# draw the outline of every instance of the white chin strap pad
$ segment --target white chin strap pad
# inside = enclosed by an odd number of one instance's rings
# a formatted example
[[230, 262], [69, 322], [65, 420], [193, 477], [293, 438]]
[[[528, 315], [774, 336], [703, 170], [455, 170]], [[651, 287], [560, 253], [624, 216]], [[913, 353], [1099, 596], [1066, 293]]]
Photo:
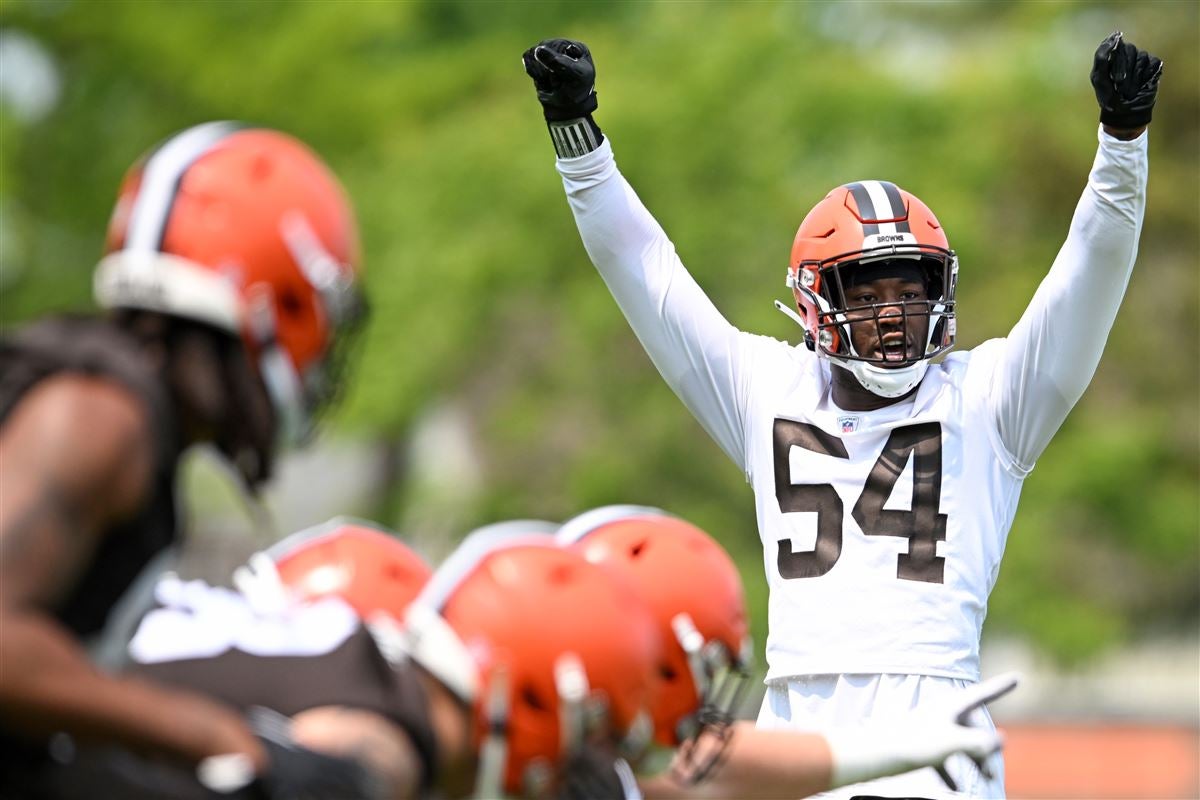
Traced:
[[831, 358], [830, 360], [848, 369], [862, 386], [872, 393], [885, 398], [894, 398], [902, 396], [917, 386], [923, 378], [929, 365], [928, 360], [921, 360], [907, 367], [891, 369], [883, 368], [861, 361], [849, 361]]

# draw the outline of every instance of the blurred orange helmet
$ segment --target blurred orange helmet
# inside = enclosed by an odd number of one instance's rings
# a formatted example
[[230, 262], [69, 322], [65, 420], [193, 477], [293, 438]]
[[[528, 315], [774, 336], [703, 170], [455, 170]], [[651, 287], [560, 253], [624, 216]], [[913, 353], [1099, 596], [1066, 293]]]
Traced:
[[[889, 182], [872, 180], [847, 184], [834, 189], [806, 215], [797, 232], [792, 248], [787, 283], [793, 293], [807, 347], [850, 370], [864, 387], [877, 394], [891, 398], [904, 394], [921, 381], [930, 359], [952, 348], [955, 341], [955, 298], [958, 262], [936, 217], [920, 199]], [[850, 338], [847, 311], [877, 319], [883, 303], [849, 309], [845, 297], [851, 275], [865, 266], [882, 277], [896, 267], [921, 270], [927, 288], [928, 301], [905, 302], [904, 325], [909, 316], [929, 316], [929, 328], [922, 358], [899, 364], [857, 354]]]
[[288, 536], [264, 552], [251, 557], [249, 568], [241, 570], [236, 580], [239, 589], [249, 596], [264, 597], [267, 592], [275, 592], [281, 602], [312, 602], [328, 597], [339, 597], [354, 609], [361, 619], [368, 620], [381, 612], [402, 621], [408, 606], [429, 580], [433, 572], [426, 562], [392, 531], [366, 521], [340, 517]]
[[618, 505], [593, 509], [566, 522], [556, 535], [559, 543], [581, 553], [588, 561], [608, 567], [630, 582], [651, 609], [666, 645], [658, 668], [660, 684], [652, 707], [656, 741], [673, 748], [695, 737], [706, 724], [727, 724], [744, 687], [752, 651], [742, 584], [738, 570], [726, 551], [708, 534], [687, 522], [658, 509], [638, 506]]
[[651, 734], [647, 709], [661, 646], [656, 625], [647, 608], [604, 569], [587, 562], [579, 554], [557, 546], [551, 536], [540, 532], [535, 536], [506, 536], [499, 540], [467, 540], [436, 573], [430, 584], [408, 611], [411, 657], [476, 708], [480, 759], [476, 794], [489, 797], [503, 793], [541, 795], [561, 781], [564, 763], [600, 731], [605, 739], [632, 753], [643, 749]]
[[399, 620], [432, 575], [431, 567], [393, 532], [363, 521], [336, 519], [326, 524], [289, 536], [267, 552], [272, 555], [281, 581], [295, 599], [310, 601], [329, 596], [340, 597], [353, 607], [361, 618], [366, 619], [379, 612], [385, 612]]
[[301, 142], [281, 132], [214, 121], [179, 132], [137, 162], [125, 176], [108, 229], [105, 255], [97, 267], [93, 287], [101, 307], [148, 309], [198, 321], [242, 337], [277, 410], [285, 437], [295, 442], [308, 434], [315, 414], [335, 392], [340, 364], [338, 341], [360, 321], [364, 307], [358, 288], [359, 241], [353, 210], [339, 182], [323, 161]]

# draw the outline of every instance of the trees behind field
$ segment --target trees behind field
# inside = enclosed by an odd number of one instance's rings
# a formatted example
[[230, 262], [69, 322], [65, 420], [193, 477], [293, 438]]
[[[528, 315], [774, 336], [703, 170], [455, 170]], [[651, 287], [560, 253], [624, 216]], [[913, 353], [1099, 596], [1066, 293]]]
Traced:
[[[919, 195], [936, 211], [961, 259], [959, 335], [962, 348], [1005, 333], [1017, 318], [1058, 250], [1092, 159], [1097, 112], [1087, 77], [1095, 44], [1116, 27], [1167, 64], [1152, 132], [1150, 198], [1138, 267], [1095, 381], [1029, 479], [991, 605], [988, 632], [1020, 632], [1069, 663], [1148, 630], [1194, 629], [1200, 607], [1199, 409], [1200, 21], [1195, 3], [1067, 4], [363, 3], [9, 2], [1, 6], [0, 195], [0, 313], [6, 327], [48, 310], [90, 307], [90, 275], [121, 172], [145, 147], [186, 125], [214, 118], [241, 119], [294, 132], [323, 154], [343, 178], [360, 213], [373, 311], [351, 389], [333, 424], [339, 431], [402, 448], [429, 409], [449, 405], [462, 410], [478, 462], [478, 489], [455, 510], [464, 526], [506, 517], [561, 518], [612, 501], [657, 505], [684, 515], [719, 536], [741, 564], [761, 643], [765, 633], [765, 586], [750, 489], [660, 380], [587, 260], [564, 201], [540, 111], [518, 60], [522, 50], [543, 36], [585, 39], [598, 62], [599, 120], [623, 169], [672, 238], [690, 271], [738, 327], [796, 341], [797, 328], [770, 306], [788, 295], [782, 283], [792, 237], [802, 215], [832, 187], [855, 179], [885, 177]], [[399, 470], [376, 514], [395, 522], [421, 500], [421, 490]], [[47, 105], [27, 102], [38, 68], [10, 57], [32, 41], [52, 60]]]

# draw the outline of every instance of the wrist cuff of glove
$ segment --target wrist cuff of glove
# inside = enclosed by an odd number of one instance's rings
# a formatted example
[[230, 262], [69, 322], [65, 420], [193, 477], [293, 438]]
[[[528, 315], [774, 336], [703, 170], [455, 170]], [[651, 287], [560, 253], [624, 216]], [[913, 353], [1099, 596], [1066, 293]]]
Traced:
[[831, 758], [830, 788], [835, 789], [840, 787], [873, 779], [913, 768], [918, 765], [909, 765], [894, 753], [897, 745], [890, 735], [896, 733], [865, 727], [834, 728], [824, 734], [830, 750]]
[[590, 115], [569, 120], [546, 122], [556, 152], [559, 158], [576, 158], [587, 154], [598, 148], [603, 141], [603, 133]]
[[1123, 113], [1101, 110], [1100, 121], [1103, 125], [1120, 130], [1133, 130], [1148, 125], [1151, 120], [1151, 112], [1147, 111]]

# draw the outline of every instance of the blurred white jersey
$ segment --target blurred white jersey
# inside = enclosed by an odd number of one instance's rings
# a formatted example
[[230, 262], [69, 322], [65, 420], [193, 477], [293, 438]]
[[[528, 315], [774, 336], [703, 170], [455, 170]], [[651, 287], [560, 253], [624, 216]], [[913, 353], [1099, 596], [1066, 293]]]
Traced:
[[330, 596], [308, 604], [283, 605], [282, 601], [266, 604], [237, 591], [211, 585], [199, 580], [184, 581], [168, 573], [155, 585], [154, 594], [158, 605], [142, 619], [129, 646], [129, 655], [135, 663], [146, 664], [197, 659], [213, 659], [234, 650], [257, 656], [315, 656], [335, 650], [362, 626], [355, 611], [339, 597]]
[[[1148, 134], [1121, 142], [1101, 132], [1095, 161], [1063, 247], [1028, 307], [1009, 334], [931, 366], [914, 396], [872, 412], [843, 411], [832, 403], [829, 364], [804, 348], [740, 331], [723, 317], [684, 267], [672, 243], [619, 172], [607, 139], [593, 153], [556, 162], [586, 249], [658, 371], [753, 486], [769, 588], [768, 681], [803, 676], [821, 683], [791, 727], [820, 728], [856, 713], [885, 718], [905, 711], [921, 692], [890, 698], [889, 673], [915, 676], [913, 686], [979, 678], [978, 652], [981, 629], [1023, 480], [1093, 376], [1134, 265], [1145, 203]], [[867, 681], [842, 681], [842, 677], [867, 674]], [[960, 281], [969, 281], [970, 265], [962, 266]]]

